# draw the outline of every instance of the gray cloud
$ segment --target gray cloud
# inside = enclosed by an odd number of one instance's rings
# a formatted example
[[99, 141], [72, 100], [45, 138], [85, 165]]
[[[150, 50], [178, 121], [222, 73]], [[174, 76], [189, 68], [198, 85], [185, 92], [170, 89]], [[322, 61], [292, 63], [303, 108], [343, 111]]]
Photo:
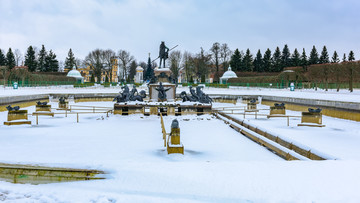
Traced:
[[358, 12], [360, 5], [357, 1], [348, 0], [342, 1], [308, 0], [298, 1], [276, 0], [264, 0], [256, 1], [242, 0], [208, 1], [202, 0], [198, 1], [192, 0], [177, 1], [173, 0], [139, 0], [135, 1], [125, 0], [120, 1], [112, 0], [99, 1], [93, 0], [89, 1], [67, 0], [62, 1], [22, 0], [0, 0], [0, 48], [7, 50], [8, 47], [17, 48], [24, 52], [29, 45], [40, 47], [43, 43], [47, 49], [53, 49], [58, 56], [59, 60], [64, 60], [68, 50], [72, 48], [77, 58], [84, 58], [89, 51], [96, 48], [110, 48], [115, 50], [124, 49], [129, 51], [139, 60], [145, 61], [149, 52], [156, 58], [160, 41], [165, 40], [169, 46], [180, 45], [178, 49], [196, 52], [202, 47], [207, 50], [214, 42], [227, 43], [233, 49], [238, 48], [242, 50], [249, 48], [254, 53], [260, 48], [264, 54], [266, 48], [273, 50], [278, 46], [282, 47], [287, 43], [291, 50], [305, 48], [309, 54], [312, 45], [316, 45], [319, 53], [323, 45], [327, 46], [330, 52], [336, 49], [340, 54], [354, 50], [356, 56], [360, 56], [360, 41], [356, 39], [360, 33]]

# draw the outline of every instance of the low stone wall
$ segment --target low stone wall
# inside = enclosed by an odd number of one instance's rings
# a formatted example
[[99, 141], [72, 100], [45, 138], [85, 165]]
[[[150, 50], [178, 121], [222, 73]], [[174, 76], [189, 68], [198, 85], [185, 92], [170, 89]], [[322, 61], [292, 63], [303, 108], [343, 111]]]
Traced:
[[0, 97], [0, 105], [6, 105], [18, 103], [22, 102], [37, 101], [47, 99], [49, 99], [49, 95], [47, 94], [37, 94], [35, 95], [30, 95], [18, 96]]

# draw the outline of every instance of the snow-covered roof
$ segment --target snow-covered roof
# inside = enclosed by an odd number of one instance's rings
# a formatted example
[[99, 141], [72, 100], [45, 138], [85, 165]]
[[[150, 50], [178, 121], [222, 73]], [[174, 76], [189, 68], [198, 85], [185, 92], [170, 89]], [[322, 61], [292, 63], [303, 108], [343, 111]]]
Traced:
[[67, 77], [73, 77], [78, 79], [82, 79], [84, 77], [82, 77], [80, 72], [76, 70], [75, 66], [71, 71], [68, 72]]
[[228, 69], [226, 72], [225, 72], [221, 78], [221, 79], [236, 78], [237, 78], [237, 77], [236, 73], [232, 71], [230, 65]]
[[139, 65], [136, 69], [136, 71], [143, 71], [144, 69], [140, 66]]

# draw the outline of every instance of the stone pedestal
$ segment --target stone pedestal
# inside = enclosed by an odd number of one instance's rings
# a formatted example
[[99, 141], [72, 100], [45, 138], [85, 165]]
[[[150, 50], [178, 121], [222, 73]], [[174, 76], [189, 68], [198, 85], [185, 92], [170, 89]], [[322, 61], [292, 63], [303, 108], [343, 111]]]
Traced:
[[310, 112], [302, 112], [301, 123], [302, 124], [298, 124], [298, 126], [302, 126], [319, 127], [325, 127], [325, 125], [322, 125], [322, 113]]
[[169, 80], [170, 77], [172, 72], [171, 71], [169, 68], [160, 68], [156, 67], [154, 70], [154, 74], [157, 79], [157, 82], [167, 83], [171, 83], [172, 81]]
[[278, 107], [276, 106], [272, 106], [274, 107], [270, 107], [270, 115], [285, 115], [285, 106]]
[[17, 111], [9, 111], [8, 114], [7, 121], [4, 122], [4, 125], [18, 125], [27, 124], [31, 125], [31, 121], [28, 121], [28, 111], [26, 110], [19, 110]]
[[[175, 101], [176, 88], [175, 84], [166, 83], [162, 83], [163, 87], [166, 89], [170, 88], [170, 90], [166, 91], [166, 95], [167, 97], [166, 101], [172, 102]], [[158, 96], [158, 91], [154, 88], [158, 88], [159, 86], [159, 84], [150, 84], [149, 89], [149, 91], [150, 101], [154, 102], [158, 102], [159, 101]]]
[[36, 112], [42, 111], [51, 112], [51, 105], [36, 105]]

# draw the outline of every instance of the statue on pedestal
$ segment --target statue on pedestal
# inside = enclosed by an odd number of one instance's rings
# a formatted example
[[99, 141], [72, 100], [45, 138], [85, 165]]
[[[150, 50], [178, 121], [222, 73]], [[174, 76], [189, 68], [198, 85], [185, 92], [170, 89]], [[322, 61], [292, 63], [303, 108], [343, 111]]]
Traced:
[[169, 88], [165, 89], [162, 84], [162, 82], [160, 82], [159, 85], [159, 87], [157, 87], [154, 89], [158, 91], [158, 99], [161, 101], [165, 101], [167, 97], [166, 92], [167, 91], [171, 89], [172, 88]]

